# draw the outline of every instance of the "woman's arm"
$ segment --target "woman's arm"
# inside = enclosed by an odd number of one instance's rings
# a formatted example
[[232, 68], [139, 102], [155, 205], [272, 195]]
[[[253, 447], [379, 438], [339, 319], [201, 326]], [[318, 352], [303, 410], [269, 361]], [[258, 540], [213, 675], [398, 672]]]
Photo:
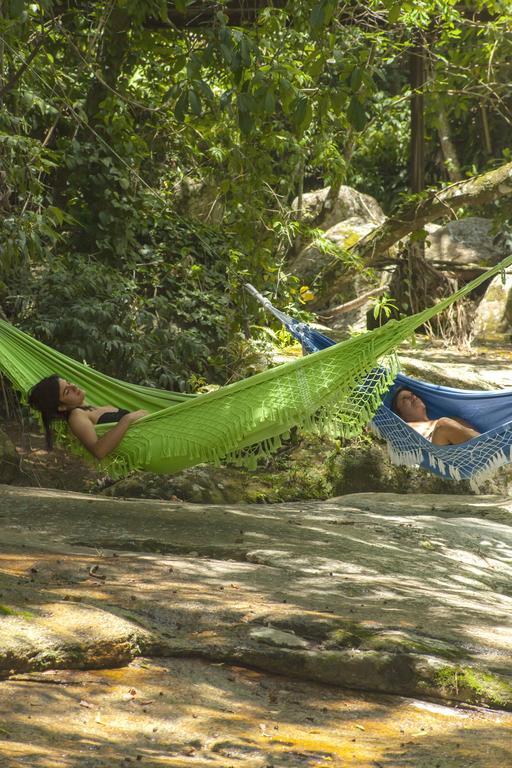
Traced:
[[68, 422], [71, 430], [77, 438], [93, 456], [99, 460], [103, 458], [116, 448], [121, 441], [129, 427], [132, 423], [147, 415], [148, 411], [142, 410], [134, 411], [123, 416], [117, 424], [106, 432], [102, 437], [98, 437], [93, 424], [85, 413], [76, 408], [71, 414]]
[[437, 422], [432, 435], [432, 443], [438, 445], [451, 445], [463, 443], [481, 434], [466, 423], [462, 423], [459, 420], [447, 417], [442, 417]]

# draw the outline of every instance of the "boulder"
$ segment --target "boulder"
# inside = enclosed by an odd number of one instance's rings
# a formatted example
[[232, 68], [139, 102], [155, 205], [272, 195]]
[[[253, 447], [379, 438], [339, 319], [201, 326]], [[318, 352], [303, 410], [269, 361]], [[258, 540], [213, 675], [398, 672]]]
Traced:
[[[342, 331], [342, 338], [355, 331], [360, 332], [367, 329], [367, 315], [370, 301], [357, 308], [346, 313], [330, 316], [327, 307], [345, 303], [373, 289], [388, 284], [391, 274], [390, 272], [381, 273], [380, 286], [375, 286], [375, 281], [371, 282], [363, 275], [354, 274], [354, 270], [345, 270], [342, 261], [337, 259], [332, 253], [326, 253], [318, 243], [311, 243], [302, 250], [290, 265], [289, 270], [299, 278], [302, 283], [314, 287], [316, 298], [312, 308], [325, 310], [325, 314], [331, 328]], [[334, 225], [325, 233], [325, 237], [334, 245], [342, 249], [348, 249], [375, 228], [375, 222], [355, 215]]]
[[[331, 206], [324, 221], [320, 224], [322, 229], [328, 230], [336, 224], [349, 218], [356, 217], [372, 222], [374, 226], [382, 222], [385, 216], [378, 202], [371, 196], [360, 192], [348, 186], [341, 186], [337, 198]], [[304, 193], [302, 200], [303, 221], [308, 224], [312, 224], [321, 211], [329, 191], [329, 186], [312, 192]], [[298, 197], [292, 203], [292, 209], [296, 211], [298, 207]]]
[[202, 465], [182, 471], [174, 475], [160, 475], [149, 473], [137, 472], [109, 486], [103, 491], [104, 495], [112, 497], [137, 498], [151, 498], [177, 500], [198, 503], [220, 504], [225, 503], [236, 503], [245, 497], [248, 478], [245, 472], [234, 468]]
[[473, 328], [476, 339], [483, 342], [510, 342], [512, 331], [512, 275], [506, 274], [504, 283], [501, 276], [497, 275], [491, 282], [484, 296], [477, 309]]
[[[289, 267], [291, 272], [297, 276], [305, 284], [310, 285], [335, 259], [332, 254], [324, 252], [319, 245], [314, 242], [305, 247], [291, 263]], [[359, 239], [373, 230], [375, 226], [373, 221], [355, 215], [337, 223], [326, 231], [325, 236], [332, 244], [340, 248], [346, 249], [357, 243]], [[347, 280], [353, 283], [353, 272]]]
[[[108, 683], [122, 682], [124, 690], [84, 697], [80, 687], [70, 689], [66, 700], [76, 719], [88, 717], [86, 736], [110, 699], [119, 713], [149, 708], [144, 727], [152, 737], [166, 726], [158, 707], [182, 675], [162, 673], [153, 697], [138, 680], [133, 688], [113, 668], [140, 656], [195, 658], [238, 667], [230, 675], [237, 679], [241, 666], [345, 688], [433, 698], [512, 710], [510, 591], [510, 560], [512, 553], [512, 504], [509, 497], [444, 496], [358, 493], [322, 501], [257, 506], [237, 505], [206, 506], [135, 500], [123, 501], [53, 490], [0, 487], [0, 531], [0, 677], [36, 670], [47, 683], [66, 679], [47, 675], [49, 670], [103, 668]], [[261, 707], [267, 705], [267, 688], [253, 687], [254, 671], [243, 675], [244, 693], [255, 691], [249, 702], [261, 722]], [[12, 701], [0, 696], [0, 718], [16, 699], [27, 700], [32, 695], [26, 684]], [[194, 695], [187, 712], [205, 709], [197, 704], [196, 679], [186, 676]], [[183, 718], [173, 720], [170, 726], [183, 732]], [[47, 686], [46, 699], [51, 706], [54, 692]]]
[[452, 221], [444, 226], [429, 225], [425, 251], [426, 260], [448, 262], [458, 265], [478, 264], [484, 266], [491, 266], [499, 262], [506, 254], [501, 246], [495, 243], [492, 231], [492, 220], [480, 217], [469, 217]]
[[177, 209], [181, 214], [207, 222], [211, 224], [216, 224], [221, 223], [224, 211], [224, 208], [222, 196], [217, 188], [204, 182], [194, 180], [188, 177], [184, 177], [178, 186], [177, 190], [176, 199]]

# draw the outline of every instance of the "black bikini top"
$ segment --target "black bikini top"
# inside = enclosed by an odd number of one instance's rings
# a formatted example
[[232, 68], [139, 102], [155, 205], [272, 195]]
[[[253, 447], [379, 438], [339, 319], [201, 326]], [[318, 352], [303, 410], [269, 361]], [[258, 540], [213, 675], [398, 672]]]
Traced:
[[116, 411], [106, 412], [101, 415], [98, 419], [96, 423], [99, 424], [119, 422], [122, 417], [129, 413], [129, 411], [124, 409], [119, 409]]

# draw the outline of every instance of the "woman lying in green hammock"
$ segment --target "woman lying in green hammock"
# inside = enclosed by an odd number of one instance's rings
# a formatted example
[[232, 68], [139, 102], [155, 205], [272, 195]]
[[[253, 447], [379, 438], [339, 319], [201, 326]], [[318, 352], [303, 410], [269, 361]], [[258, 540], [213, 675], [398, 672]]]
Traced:
[[[30, 391], [28, 401], [30, 405], [41, 412], [48, 450], [52, 450], [53, 444], [52, 422], [56, 420], [65, 420], [76, 437], [95, 458], [101, 459], [117, 447], [131, 424], [149, 413], [145, 410], [129, 411], [108, 405], [95, 407], [85, 405], [85, 391], [55, 374], [40, 381]], [[101, 423], [116, 423], [114, 427], [100, 437], [96, 434], [95, 425]]]
[[435, 445], [453, 445], [463, 443], [479, 435], [472, 425], [462, 419], [447, 417], [429, 420], [425, 404], [414, 392], [405, 388], [399, 388], [394, 396], [392, 403], [392, 410], [412, 427]]

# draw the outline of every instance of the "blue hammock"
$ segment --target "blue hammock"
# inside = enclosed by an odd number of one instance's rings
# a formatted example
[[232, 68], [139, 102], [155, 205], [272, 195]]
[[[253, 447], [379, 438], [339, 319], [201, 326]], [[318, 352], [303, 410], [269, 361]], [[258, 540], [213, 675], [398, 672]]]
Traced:
[[[468, 480], [476, 491], [482, 482], [492, 476], [499, 468], [512, 462], [512, 390], [486, 391], [471, 391], [437, 385], [415, 379], [399, 373], [370, 424], [371, 430], [387, 441], [390, 460], [399, 465], [419, 466], [446, 479]], [[462, 444], [446, 446], [435, 446], [390, 409], [395, 391], [401, 387], [409, 388], [420, 397], [426, 405], [429, 418], [436, 419], [445, 416], [462, 418], [482, 434]], [[301, 342], [304, 354], [313, 353], [337, 343], [304, 323], [299, 322], [277, 309], [251, 285], [247, 284], [246, 288], [266, 309], [279, 319], [296, 339]]]

